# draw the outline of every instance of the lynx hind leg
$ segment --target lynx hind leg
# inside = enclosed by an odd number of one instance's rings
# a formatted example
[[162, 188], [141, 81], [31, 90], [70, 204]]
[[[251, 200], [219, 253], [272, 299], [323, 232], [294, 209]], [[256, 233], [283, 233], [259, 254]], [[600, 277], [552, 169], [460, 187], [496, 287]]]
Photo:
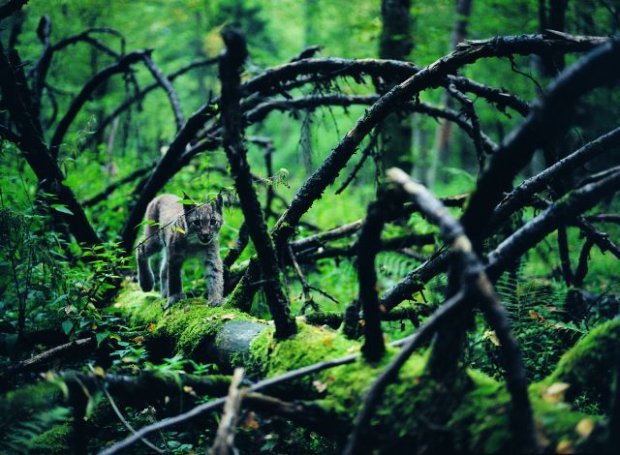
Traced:
[[150, 266], [150, 263], [148, 251], [148, 247], [144, 244], [138, 246], [136, 260], [137, 258], [138, 277], [138, 281], [141, 289], [145, 292], [149, 292], [153, 290], [154, 284], [154, 276]]
[[[147, 224], [144, 230], [145, 239], [138, 245], [136, 254], [138, 274], [138, 279], [141, 289], [146, 292], [153, 290], [154, 284], [154, 276], [150, 264], [149, 258], [161, 247], [158, 234], [158, 226]], [[159, 212], [157, 199], [153, 199], [146, 208], [145, 220], [157, 221]]]
[[169, 293], [168, 288], [168, 262], [165, 253], [163, 253], [162, 256], [160, 270], [160, 289], [162, 297], [168, 297]]
[[183, 293], [182, 284], [182, 274], [181, 276], [183, 260], [180, 255], [172, 253], [169, 247], [166, 253], [167, 271], [168, 278], [167, 283], [168, 299], [164, 309], [168, 308], [178, 301], [183, 299], [186, 297]]

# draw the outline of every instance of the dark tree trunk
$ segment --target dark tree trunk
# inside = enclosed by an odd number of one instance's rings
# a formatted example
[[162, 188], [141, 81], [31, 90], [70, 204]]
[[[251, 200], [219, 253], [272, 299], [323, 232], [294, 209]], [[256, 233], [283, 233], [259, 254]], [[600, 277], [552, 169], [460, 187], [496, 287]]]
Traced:
[[[539, 27], [541, 32], [548, 29], [563, 32], [565, 31], [566, 14], [568, 5], [568, 0], [539, 0], [538, 4], [539, 10]], [[565, 63], [564, 56], [560, 54], [549, 54], [540, 57], [540, 71], [543, 76], [550, 77], [554, 77], [565, 68]]]
[[[451, 142], [452, 134], [452, 123], [446, 120], [442, 120], [436, 131], [435, 144], [435, 157], [429, 170], [427, 176], [427, 184], [432, 186], [436, 178], [438, 163], [445, 163], [448, 158], [448, 154], [452, 146]], [[450, 49], [455, 49], [458, 44], [467, 38], [467, 29], [470, 18], [473, 0], [456, 0], [456, 10], [455, 8], [456, 18], [451, 37]], [[446, 92], [443, 98], [443, 103], [446, 108], [452, 108], [454, 99]], [[465, 159], [462, 163], [465, 164]]]
[[[412, 26], [410, 11], [411, 0], [381, 0], [381, 14], [383, 26], [380, 39], [379, 52], [380, 58], [400, 60], [406, 60], [414, 46], [411, 30]], [[412, 166], [411, 147], [412, 130], [410, 117], [392, 113], [384, 122], [383, 133], [382, 164], [385, 169], [396, 166], [405, 169], [410, 170]], [[398, 81], [386, 80], [385, 91], [390, 88]]]

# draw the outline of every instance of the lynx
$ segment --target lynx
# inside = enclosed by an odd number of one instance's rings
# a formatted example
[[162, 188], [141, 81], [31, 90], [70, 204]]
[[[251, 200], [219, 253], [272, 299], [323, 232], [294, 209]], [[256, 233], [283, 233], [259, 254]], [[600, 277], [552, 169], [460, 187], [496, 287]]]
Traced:
[[184, 297], [182, 286], [181, 271], [184, 260], [190, 256], [200, 255], [205, 258], [205, 278], [207, 282], [207, 297], [210, 304], [216, 306], [221, 305], [223, 296], [223, 266], [219, 251], [218, 234], [223, 221], [222, 212], [222, 198], [220, 194], [215, 201], [199, 205], [182, 203], [177, 196], [165, 194], [152, 199], [147, 208], [145, 218], [148, 223], [145, 227], [145, 240], [137, 247], [138, 282], [143, 291], [148, 292], [154, 288], [154, 277], [150, 265], [149, 257], [158, 252], [163, 250], [160, 272], [160, 288], [162, 296], [167, 298], [166, 309]]

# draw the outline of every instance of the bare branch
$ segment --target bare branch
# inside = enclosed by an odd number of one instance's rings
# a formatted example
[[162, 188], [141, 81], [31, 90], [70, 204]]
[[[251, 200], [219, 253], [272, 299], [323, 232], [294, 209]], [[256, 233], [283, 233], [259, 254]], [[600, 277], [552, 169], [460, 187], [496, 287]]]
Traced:
[[100, 243], [98, 236], [89, 222], [82, 208], [71, 189], [63, 184], [64, 176], [43, 141], [40, 125], [32, 116], [26, 102], [22, 97], [24, 87], [20, 90], [17, 83], [16, 77], [0, 43], [0, 87], [5, 103], [21, 139], [20, 148], [26, 160], [41, 183], [45, 191], [57, 198], [58, 203], [65, 205], [69, 212], [60, 214], [67, 223], [71, 232], [80, 243], [92, 246]]
[[184, 117], [178, 96], [170, 81], [154, 63], [149, 53], [143, 55], [143, 57], [147, 67], [153, 76], [166, 93], [170, 101], [177, 127], [177, 131], [181, 129], [184, 123]]
[[109, 66], [98, 73], [89, 80], [74, 99], [64, 116], [60, 121], [54, 133], [50, 142], [50, 148], [56, 157], [59, 148], [69, 127], [83, 106], [90, 98], [98, 86], [115, 74], [121, 73], [129, 71], [131, 65], [142, 60], [151, 51], [137, 51], [126, 55], [114, 64]]
[[244, 372], [243, 368], [237, 368], [234, 372], [224, 407], [224, 411], [218, 427], [213, 445], [209, 451], [209, 455], [231, 455], [237, 453], [234, 444], [234, 437], [241, 407], [245, 394], [245, 390], [240, 390], [240, 386], [244, 376]]
[[20, 9], [30, 0], [9, 0], [0, 7], [0, 20], [4, 19]]

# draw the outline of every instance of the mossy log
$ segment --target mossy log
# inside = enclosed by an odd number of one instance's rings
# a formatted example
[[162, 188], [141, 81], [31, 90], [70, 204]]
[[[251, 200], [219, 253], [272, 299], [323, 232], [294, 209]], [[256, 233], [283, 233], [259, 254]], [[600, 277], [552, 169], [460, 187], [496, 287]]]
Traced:
[[[272, 324], [251, 317], [234, 309], [207, 307], [201, 299], [188, 299], [166, 313], [161, 310], [161, 301], [156, 294], [146, 294], [129, 289], [120, 296], [115, 307], [135, 324], [151, 327], [151, 347], [168, 349], [167, 354], [182, 353], [198, 360], [215, 362], [225, 370], [242, 365], [253, 377], [273, 377], [297, 368], [359, 352], [360, 344], [329, 328], [309, 326], [298, 320], [299, 333], [292, 338], [276, 341]], [[373, 421], [374, 439], [379, 448], [392, 449], [429, 446], [436, 447], [437, 436], [441, 435], [442, 447], [477, 452], [510, 451], [513, 446], [508, 425], [509, 397], [505, 385], [476, 370], [467, 370], [453, 391], [447, 392], [442, 384], [435, 383], [424, 373], [427, 355], [423, 351], [409, 360], [401, 372], [398, 382], [389, 387]], [[605, 412], [610, 392], [615, 349], [620, 345], [620, 320], [616, 319], [595, 329], [562, 357], [556, 369], [548, 378], [531, 386], [530, 392], [541, 444], [552, 450], [556, 448], [591, 449], [601, 441], [604, 416], [587, 414], [579, 410], [573, 401], [579, 396], [600, 404], [600, 409]], [[326, 426], [340, 425], [346, 435], [370, 384], [397, 350], [391, 347], [381, 362], [372, 366], [361, 359], [354, 363], [319, 372], [284, 384], [267, 392], [289, 399], [312, 400], [335, 418], [335, 422], [326, 422]], [[559, 397], [555, 390], [559, 388], [566, 390]], [[583, 428], [594, 428], [598, 431], [586, 432]], [[569, 384], [558, 388], [557, 383]]]
[[[236, 366], [243, 366], [252, 378], [274, 377], [296, 368], [360, 352], [360, 343], [345, 338], [340, 332], [324, 327], [314, 327], [298, 321], [298, 335], [285, 340], [275, 340], [273, 325], [236, 310], [208, 307], [202, 299], [186, 299], [165, 312], [161, 309], [163, 301], [157, 294], [126, 289], [113, 307], [136, 327], [146, 328], [150, 334], [146, 342], [152, 354], [166, 356], [178, 353], [203, 362], [216, 362], [224, 372]], [[372, 422], [373, 444], [382, 451], [401, 450], [412, 452], [424, 449], [437, 450], [446, 449], [484, 453], [511, 452], [513, 448], [508, 420], [510, 398], [504, 384], [477, 370], [466, 370], [450, 391], [424, 374], [428, 352], [420, 352], [409, 360], [401, 371], [398, 381], [389, 386]], [[542, 381], [531, 385], [530, 392], [540, 443], [547, 450], [605, 451], [607, 438], [605, 413], [607, 409], [615, 351], [620, 345], [620, 319], [614, 319], [594, 329], [563, 356], [555, 371]], [[325, 434], [334, 434], [334, 427], [345, 438], [363, 401], [365, 392], [397, 349], [389, 348], [384, 358], [374, 366], [360, 359], [353, 363], [318, 372], [268, 389], [265, 393], [286, 399], [310, 401], [326, 413]], [[28, 394], [13, 392], [0, 401], [0, 414], [11, 415], [25, 405], [22, 401]], [[602, 413], [594, 415], [590, 406], [587, 414], [581, 406], [585, 399], [598, 404]], [[55, 430], [54, 435], [65, 434], [64, 427]], [[310, 454], [312, 447], [303, 447]], [[321, 432], [321, 427], [312, 429]]]

